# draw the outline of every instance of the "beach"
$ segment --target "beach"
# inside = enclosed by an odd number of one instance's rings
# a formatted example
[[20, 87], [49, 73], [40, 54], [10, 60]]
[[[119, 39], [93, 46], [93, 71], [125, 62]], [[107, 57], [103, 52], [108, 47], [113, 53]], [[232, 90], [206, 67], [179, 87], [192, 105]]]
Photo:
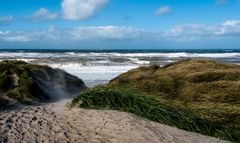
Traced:
[[231, 143], [240, 143], [240, 21], [239, 12], [240, 0], [185, 1], [109, 0], [24, 0], [1, 0], [0, 9], [0, 143]]
[[[66, 108], [66, 104], [72, 100], [72, 95], [68, 97], [64, 90], [72, 91], [65, 82], [69, 80], [68, 82], [74, 85], [75, 82], [71, 82], [70, 79], [74, 81], [74, 79], [78, 81], [76, 78], [82, 79], [85, 85], [81, 82], [80, 87], [92, 87], [105, 84], [121, 74], [141, 66], [147, 67], [154, 64], [150, 69], [159, 69], [176, 61], [190, 59], [210, 59], [213, 61], [220, 61], [224, 63], [240, 64], [240, 53], [234, 51], [222, 53], [214, 51], [214, 53], [186, 53], [181, 52], [175, 53], [120, 53], [112, 52], [108, 53], [104, 52], [96, 53], [91, 52], [87, 53], [75, 52], [28, 52], [24, 51], [18, 52], [0, 52], [0, 60], [23, 61], [37, 65], [23, 66], [28, 63], [20, 62], [19, 69], [24, 70], [24, 67], [30, 67], [27, 72], [32, 72], [33, 67], [39, 70], [34, 72], [35, 80], [39, 82], [40, 88], [47, 93], [51, 93], [49, 97], [57, 99], [49, 102], [27, 105], [18, 104], [0, 111], [0, 142], [14, 143], [27, 142], [31, 143], [34, 142], [94, 142], [94, 143], [103, 142], [122, 143], [120, 142], [139, 143], [143, 143], [147, 142], [152, 143], [215, 143], [228, 142], [219, 139], [191, 132], [186, 131], [151, 121], [147, 119], [130, 113], [113, 110], [101, 110], [77, 108]], [[62, 77], [63, 73], [57, 74], [59, 70], [54, 70], [44, 66], [39, 69], [38, 65], [46, 65], [50, 67], [60, 69], [66, 71], [75, 76], [66, 75], [66, 79]], [[61, 96], [57, 94], [59, 93], [65, 98], [54, 98]], [[60, 88], [51, 88], [55, 85]], [[198, 63], [204, 63], [202, 60]], [[49, 70], [44, 70], [45, 67]]]

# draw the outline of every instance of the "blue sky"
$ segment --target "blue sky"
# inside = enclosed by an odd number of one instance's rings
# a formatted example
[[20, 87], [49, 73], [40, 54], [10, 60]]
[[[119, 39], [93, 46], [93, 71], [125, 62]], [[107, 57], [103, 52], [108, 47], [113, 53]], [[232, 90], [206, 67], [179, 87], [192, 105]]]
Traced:
[[16, 0], [0, 0], [0, 48], [4, 49], [11, 48], [47, 48], [86, 49], [99, 48], [103, 49], [116, 48], [120, 49], [129, 48], [143, 48], [147, 49], [154, 48], [160, 49], [171, 48], [191, 48], [195, 49], [204, 48], [208, 49], [215, 48], [239, 48], [240, 40], [240, 0], [160, 0], [26, 0], [22, 1]]

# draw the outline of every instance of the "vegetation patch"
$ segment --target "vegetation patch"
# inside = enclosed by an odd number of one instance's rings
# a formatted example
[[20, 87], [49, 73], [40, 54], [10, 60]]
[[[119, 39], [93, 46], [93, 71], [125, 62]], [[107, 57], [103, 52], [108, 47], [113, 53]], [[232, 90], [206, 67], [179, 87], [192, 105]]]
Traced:
[[69, 108], [78, 107], [90, 109], [105, 109], [129, 112], [148, 119], [161, 123], [180, 128], [188, 131], [192, 131], [211, 136], [236, 142], [240, 142], [240, 81], [239, 76], [240, 66], [218, 63], [213, 61], [197, 60], [184, 60], [161, 68], [157, 66], [143, 67], [138, 68], [125, 73], [114, 79], [108, 84], [104, 86], [98, 86], [87, 90], [76, 97], [68, 105]]

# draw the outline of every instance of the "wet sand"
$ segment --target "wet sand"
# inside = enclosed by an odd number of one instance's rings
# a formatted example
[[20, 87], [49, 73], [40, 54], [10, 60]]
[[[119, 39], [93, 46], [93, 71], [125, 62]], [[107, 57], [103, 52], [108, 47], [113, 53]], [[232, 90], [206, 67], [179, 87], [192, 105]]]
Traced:
[[26, 106], [19, 109], [15, 109], [0, 111], [0, 142], [15, 143], [54, 143], [52, 142], [61, 143], [67, 143], [65, 142], [74, 143], [86, 143], [84, 142], [97, 143], [103, 142], [110, 143], [162, 143], [221, 143], [226, 142], [215, 138], [209, 137], [194, 133], [188, 132], [178, 129], [140, 118], [128, 113], [114, 111], [92, 110], [80, 109], [64, 110], [64, 105], [68, 100], [60, 102], [35, 106]]

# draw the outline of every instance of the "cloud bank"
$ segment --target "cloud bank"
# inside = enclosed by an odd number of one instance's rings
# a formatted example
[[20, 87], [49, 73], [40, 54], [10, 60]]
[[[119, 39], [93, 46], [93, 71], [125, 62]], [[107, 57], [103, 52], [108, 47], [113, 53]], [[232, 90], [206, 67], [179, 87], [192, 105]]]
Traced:
[[214, 39], [226, 37], [231, 38], [240, 38], [240, 21], [236, 20], [229, 20], [227, 21], [226, 21], [221, 24], [210, 26], [198, 24], [189, 24], [179, 25], [174, 27], [166, 32], [166, 37], [181, 41], [192, 41], [204, 39]]
[[[240, 20], [229, 20], [220, 24], [214, 25], [190, 24], [177, 25], [165, 31], [160, 31], [154, 32], [130, 27], [118, 26], [94, 26], [78, 27], [66, 29], [56, 29], [53, 27], [49, 27], [49, 29], [43, 30], [8, 31], [0, 31], [0, 42], [9, 43], [7, 44], [16, 43], [35, 43], [35, 45], [43, 43], [47, 45], [50, 43], [54, 45], [62, 46], [65, 45], [73, 46], [75, 48], [83, 43], [86, 45], [91, 45], [97, 49], [99, 45], [110, 46], [118, 46], [124, 43], [125, 46], [134, 47], [139, 46], [148, 46], [152, 44], [161, 45], [168, 43], [168, 46], [172, 46], [174, 43], [178, 46], [186, 44], [193, 45], [196, 43], [206, 43], [208, 44], [214, 41], [220, 46], [234, 44], [236, 46], [240, 44]], [[238, 41], [237, 44], [228, 42], [231, 41]], [[228, 41], [227, 43], [224, 42]]]
[[0, 40], [10, 42], [20, 42], [37, 41], [41, 40], [42, 41], [67, 41], [65, 42], [74, 41], [86, 41], [107, 40], [116, 40], [131, 39], [135, 39], [139, 38], [143, 36], [143, 34], [147, 34], [142, 30], [136, 29], [129, 27], [107, 26], [89, 26], [87, 27], [79, 27], [68, 29], [56, 29], [53, 27], [48, 27], [50, 28], [46, 30], [36, 31], [29, 31], [31, 30], [25, 31], [0, 31]]

